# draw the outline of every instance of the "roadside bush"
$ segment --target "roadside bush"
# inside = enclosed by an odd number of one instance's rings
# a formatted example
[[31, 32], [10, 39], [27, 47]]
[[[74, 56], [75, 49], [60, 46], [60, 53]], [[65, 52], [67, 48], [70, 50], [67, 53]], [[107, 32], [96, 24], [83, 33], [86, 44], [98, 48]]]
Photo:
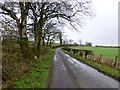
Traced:
[[41, 50], [41, 55], [45, 55], [50, 49], [50, 47], [42, 47]]
[[3, 88], [7, 88], [15, 86], [14, 85], [14, 83], [17, 78], [20, 78], [27, 73], [30, 68], [30, 62], [35, 63], [32, 61], [27, 62], [22, 58], [22, 54], [20, 49], [19, 44], [15, 43], [12, 41], [8, 39], [6, 39], [6, 41], [5, 39], [3, 43], [2, 41], [2, 80]]
[[[23, 62], [22, 58], [22, 54], [21, 54], [19, 45], [15, 43], [8, 39], [6, 39], [2, 44], [2, 75], [3, 87], [11, 87], [15, 84], [13, 83], [15, 79], [16, 78], [21, 75], [23, 74], [20, 72], [23, 72], [19, 69], [21, 69], [20, 63]], [[23, 63], [22, 65], [24, 65]]]

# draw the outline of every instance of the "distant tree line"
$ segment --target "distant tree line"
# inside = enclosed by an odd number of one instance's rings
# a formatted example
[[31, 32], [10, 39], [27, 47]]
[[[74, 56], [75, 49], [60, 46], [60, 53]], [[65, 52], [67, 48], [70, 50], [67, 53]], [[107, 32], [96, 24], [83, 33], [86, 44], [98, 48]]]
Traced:
[[109, 48], [120, 48], [120, 46], [107, 46], [97, 45], [94, 47], [98, 47]]

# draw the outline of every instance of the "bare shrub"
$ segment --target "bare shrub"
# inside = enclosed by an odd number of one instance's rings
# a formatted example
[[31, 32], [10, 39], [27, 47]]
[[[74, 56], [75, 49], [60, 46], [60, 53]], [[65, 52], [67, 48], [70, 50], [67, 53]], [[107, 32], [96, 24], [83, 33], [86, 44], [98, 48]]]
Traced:
[[114, 60], [114, 58], [104, 57], [102, 55], [102, 57], [98, 55], [94, 55], [92, 60], [98, 63], [103, 64], [107, 66], [108, 66], [112, 67], [116, 69], [120, 69], [120, 63], [118, 59], [117, 60], [116, 64], [114, 65], [113, 66]]
[[43, 55], [47, 53], [50, 49], [50, 47], [42, 47], [41, 50], [41, 55]]
[[102, 64], [112, 67], [112, 65], [113, 59], [105, 57], [102, 57], [101, 62]]
[[98, 55], [94, 55], [93, 57], [93, 61], [98, 62], [99, 56]]
[[[118, 69], [120, 65], [120, 63], [118, 62], [116, 63], [116, 65], [114, 66], [112, 65], [114, 60], [114, 58], [104, 57], [102, 55], [93, 55], [92, 57], [90, 57], [94, 61], [101, 64], [103, 64], [107, 66], [110, 66], [110, 67], [117, 68]], [[118, 60], [117, 61], [118, 61]]]
[[87, 57], [89, 59], [93, 59], [93, 55], [88, 54]]

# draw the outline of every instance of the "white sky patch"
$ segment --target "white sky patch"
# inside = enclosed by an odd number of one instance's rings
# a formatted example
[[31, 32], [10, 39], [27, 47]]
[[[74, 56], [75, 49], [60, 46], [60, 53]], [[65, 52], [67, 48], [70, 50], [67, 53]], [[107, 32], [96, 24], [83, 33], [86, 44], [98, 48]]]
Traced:
[[68, 28], [65, 28], [65, 31], [67, 34], [68, 39], [72, 39], [77, 42], [80, 39], [82, 39], [83, 43], [86, 41], [89, 41], [93, 43], [93, 45], [116, 45], [114, 46], [118, 45], [118, 1], [120, 0], [92, 0], [94, 9], [95, 9], [95, 12], [96, 16], [92, 19], [90, 19], [86, 20], [86, 26], [84, 26], [84, 29], [80, 28], [79, 31], [76, 32], [74, 29], [74, 31], [72, 30], [68, 30]]

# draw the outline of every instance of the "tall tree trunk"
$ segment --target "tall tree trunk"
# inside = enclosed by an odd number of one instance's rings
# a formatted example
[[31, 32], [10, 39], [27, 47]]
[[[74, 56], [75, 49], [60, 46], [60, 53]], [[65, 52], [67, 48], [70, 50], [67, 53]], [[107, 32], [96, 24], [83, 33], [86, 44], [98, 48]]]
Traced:
[[23, 3], [25, 2], [20, 2], [19, 5], [20, 3], [21, 15], [21, 23], [20, 21], [16, 24], [18, 24], [18, 28], [20, 37], [20, 43], [19, 41], [21, 50], [24, 60], [25, 58], [25, 60], [30, 59], [28, 60], [32, 59], [32, 53], [30, 48], [29, 47], [28, 38], [27, 37], [26, 30], [27, 18], [28, 12], [29, 8], [28, 10], [29, 6], [29, 3], [27, 2]]
[[45, 32], [42, 37], [42, 45], [45, 46]]
[[32, 54], [31, 48], [30, 50], [28, 43], [29, 45], [27, 36], [26, 31], [26, 26], [25, 28], [26, 24], [26, 20], [22, 20], [24, 21], [20, 24], [18, 24], [19, 36], [20, 34], [19, 42], [21, 50], [21, 52], [23, 56], [23, 57], [25, 60], [30, 59], [28, 60], [32, 59], [31, 55], [32, 57], [31, 53]]
[[59, 35], [60, 45], [62, 45], [62, 33], [60, 31]]
[[[37, 18], [35, 17], [35, 20], [34, 20], [34, 39], [35, 41], [34, 41], [33, 52], [35, 54], [35, 56], [39, 56], [37, 55], [38, 29], [37, 29]], [[34, 15], [35, 16], [35, 15]]]
[[32, 53], [29, 47], [28, 43], [28, 39], [25, 37], [20, 37], [20, 46], [23, 57], [25, 60], [30, 59], [32, 59], [31, 54], [32, 56]]
[[[28, 44], [28, 40], [26, 32], [26, 28], [27, 20], [26, 22], [27, 18], [30, 4], [30, 2], [18, 2], [19, 8], [20, 8], [20, 12], [19, 15], [20, 13], [20, 18], [18, 18], [16, 13], [15, 13], [14, 9], [10, 9], [5, 6], [1, 6], [0, 4], [0, 8], [8, 13], [9, 16], [14, 19], [17, 23], [19, 33], [20, 39], [18, 40], [20, 40], [19, 44], [20, 44], [21, 51], [24, 58], [24, 59], [28, 59], [31, 55], [30, 54], [30, 49]], [[14, 7], [12, 8], [16, 8], [18, 7]]]
[[35, 17], [34, 24], [34, 37], [36, 42], [37, 34], [37, 25], [36, 27], [37, 23], [37, 17]]
[[42, 43], [41, 45], [42, 41], [42, 28], [44, 23], [43, 18], [44, 12], [44, 8], [45, 4], [43, 2], [42, 5], [40, 14], [40, 18], [37, 24], [37, 35], [36, 39], [37, 39], [35, 43], [36, 43], [36, 53], [37, 57], [39, 57], [41, 53], [41, 47]]
[[54, 35], [51, 40], [50, 38], [50, 41], [49, 46], [53, 45], [52, 44], [52, 42], [55, 37]]
[[47, 48], [49, 45], [50, 35], [49, 37], [48, 35], [47, 44]]
[[38, 23], [37, 28], [37, 32], [35, 44], [35, 54], [38, 58], [40, 56], [41, 52], [41, 48], [42, 36], [42, 24], [40, 23]]

